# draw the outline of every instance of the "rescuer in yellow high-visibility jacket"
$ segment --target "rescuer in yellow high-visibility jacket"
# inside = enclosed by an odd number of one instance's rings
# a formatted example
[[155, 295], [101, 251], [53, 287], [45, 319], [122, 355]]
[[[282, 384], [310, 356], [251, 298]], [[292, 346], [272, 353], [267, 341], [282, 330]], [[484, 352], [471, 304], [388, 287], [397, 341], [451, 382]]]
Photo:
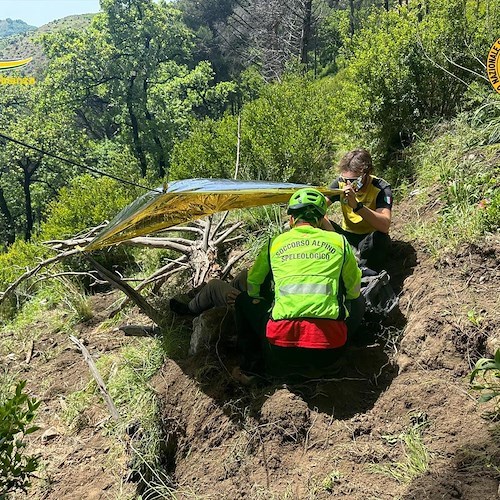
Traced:
[[332, 221], [335, 231], [343, 234], [346, 238], [359, 252], [361, 265], [380, 271], [384, 266], [390, 251], [391, 241], [389, 236], [392, 208], [392, 195], [391, 186], [384, 180], [372, 175], [373, 167], [371, 155], [365, 149], [356, 149], [344, 155], [339, 164], [340, 176], [332, 182], [330, 188], [343, 190], [342, 194], [329, 197], [329, 204], [340, 200], [343, 218], [341, 227]]

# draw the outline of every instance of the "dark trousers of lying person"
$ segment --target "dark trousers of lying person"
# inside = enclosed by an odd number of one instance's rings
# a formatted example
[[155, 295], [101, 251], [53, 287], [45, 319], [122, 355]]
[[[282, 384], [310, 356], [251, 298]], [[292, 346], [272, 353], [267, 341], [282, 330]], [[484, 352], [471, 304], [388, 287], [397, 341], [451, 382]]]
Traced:
[[365, 234], [357, 234], [345, 230], [339, 225], [332, 221], [330, 221], [336, 232], [343, 235], [351, 245], [359, 251], [360, 265], [377, 271], [381, 271], [386, 263], [391, 246], [391, 240], [389, 234], [376, 231]]

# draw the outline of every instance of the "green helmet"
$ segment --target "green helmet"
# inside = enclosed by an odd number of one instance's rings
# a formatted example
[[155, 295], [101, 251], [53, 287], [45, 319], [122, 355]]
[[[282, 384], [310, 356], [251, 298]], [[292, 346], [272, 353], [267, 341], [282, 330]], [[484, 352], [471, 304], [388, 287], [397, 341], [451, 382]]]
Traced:
[[304, 188], [295, 192], [290, 198], [287, 213], [294, 216], [305, 214], [315, 214], [319, 218], [323, 217], [327, 211], [327, 202], [325, 197], [319, 190], [312, 188]]

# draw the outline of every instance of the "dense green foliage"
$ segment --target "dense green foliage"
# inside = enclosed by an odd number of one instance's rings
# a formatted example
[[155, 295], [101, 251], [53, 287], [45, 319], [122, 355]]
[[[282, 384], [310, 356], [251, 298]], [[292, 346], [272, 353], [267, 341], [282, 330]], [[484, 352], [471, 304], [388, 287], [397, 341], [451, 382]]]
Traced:
[[[326, 85], [298, 77], [292, 77], [280, 84], [270, 85], [264, 89], [260, 98], [246, 105], [241, 112], [241, 152], [239, 177], [247, 179], [269, 179], [273, 180], [315, 182], [321, 179], [331, 162], [327, 123], [325, 119], [323, 97]], [[200, 123], [191, 134], [190, 138], [180, 143], [174, 148], [173, 157], [172, 176], [182, 178], [191, 176], [234, 177], [238, 128], [236, 116], [226, 116], [220, 121], [206, 120]]]
[[[377, 172], [389, 180], [400, 194], [416, 182], [426, 191], [434, 184], [441, 185], [438, 195], [442, 206], [438, 223], [424, 231], [410, 225], [409, 231], [435, 251], [498, 229], [499, 201], [492, 168], [500, 137], [498, 102], [484, 74], [484, 55], [496, 36], [500, 5], [489, 0], [432, 0], [424, 3], [376, 2], [288, 2], [288, 9], [279, 2], [216, 0], [206, 1], [103, 0], [102, 11], [78, 27], [45, 32], [39, 40], [49, 60], [45, 73], [34, 87], [5, 87], [0, 98], [0, 130], [17, 139], [128, 181], [153, 187], [169, 180], [196, 176], [328, 183], [335, 174], [337, 160], [346, 150], [361, 146], [372, 150]], [[43, 250], [20, 241], [66, 238], [112, 217], [122, 206], [142, 192], [134, 187], [84, 174], [86, 169], [6, 141], [0, 151], [0, 243], [4, 249], [0, 286], [4, 288]], [[437, 236], [438, 232], [456, 228], [453, 240]], [[474, 148], [482, 152], [470, 160]]]
[[46, 253], [46, 250], [39, 246], [19, 239], [10, 248], [8, 252], [0, 253], [0, 290], [4, 289], [28, 268], [32, 266], [36, 261]]
[[109, 220], [133, 199], [133, 192], [113, 179], [105, 178], [96, 179], [88, 174], [72, 179], [69, 185], [60, 190], [58, 199], [50, 202], [46, 210], [46, 219], [42, 224], [39, 237], [41, 241], [62, 238], [68, 238], [100, 224], [105, 220]]
[[[268, 86], [257, 101], [246, 105], [242, 110], [241, 157], [247, 177], [306, 181], [317, 180], [317, 171], [323, 172], [342, 151], [360, 144], [370, 148], [384, 166], [394, 163], [400, 151], [415, 140], [415, 136], [435, 121], [450, 117], [471, 104], [467, 100], [472, 93], [485, 96], [492, 91], [481, 79], [483, 72], [479, 55], [495, 36], [492, 20], [496, 7], [459, 1], [450, 3], [435, 0], [426, 12], [412, 6], [385, 11], [378, 9], [367, 10], [354, 35], [349, 37], [346, 31], [346, 18], [335, 11], [324, 20], [327, 33], [334, 33], [330, 55], [335, 61], [328, 61], [323, 54], [325, 69], [330, 72], [332, 63], [337, 70], [330, 76], [312, 81], [305, 77], [286, 78], [278, 84]], [[173, 170], [179, 176], [186, 176], [194, 154], [210, 175], [227, 174], [233, 164], [236, 139], [236, 124], [224, 120], [214, 123], [199, 123], [188, 140], [174, 147]], [[472, 81], [478, 81], [475, 87], [469, 87]]]
[[[88, 25], [45, 33], [40, 40], [49, 59], [45, 75], [34, 88], [10, 87], [0, 97], [0, 127], [6, 134], [134, 182], [140, 179], [153, 186], [163, 180], [197, 175], [231, 177], [235, 174], [239, 114], [241, 118], [239, 177], [323, 183], [332, 177], [335, 161], [345, 150], [362, 145], [373, 151], [382, 174], [389, 172], [391, 180], [401, 181], [410, 173], [398, 163], [402, 151], [435, 122], [481, 105], [492, 91], [484, 77], [483, 54], [495, 38], [500, 7], [493, 1], [434, 0], [422, 4], [387, 2], [384, 9], [369, 0], [350, 7], [341, 3], [293, 2], [288, 6], [295, 15], [278, 3], [268, 4], [260, 0], [251, 0], [245, 6], [230, 0], [208, 2], [133, 0], [126, 2], [106, 0]], [[8, 142], [0, 153], [0, 236], [4, 244], [35, 235], [49, 212], [46, 206], [83, 170]], [[274, 32], [267, 21], [274, 20]]]
[[13, 395], [0, 394], [0, 498], [6, 498], [7, 494], [19, 490], [26, 491], [30, 484], [30, 477], [38, 466], [38, 458], [33, 456], [27, 456], [24, 451], [26, 444], [24, 440], [25, 436], [34, 432], [39, 429], [33, 423], [40, 403], [24, 392], [26, 382], [22, 381], [17, 384]]

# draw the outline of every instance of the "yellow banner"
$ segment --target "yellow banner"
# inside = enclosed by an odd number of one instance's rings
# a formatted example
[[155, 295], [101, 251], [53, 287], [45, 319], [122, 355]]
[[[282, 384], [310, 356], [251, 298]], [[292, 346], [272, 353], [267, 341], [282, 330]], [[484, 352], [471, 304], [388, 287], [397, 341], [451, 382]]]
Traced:
[[0, 61], [0, 70], [7, 70], [19, 68], [24, 66], [31, 62], [33, 58], [31, 57], [30, 57], [25, 59], [17, 60]]

